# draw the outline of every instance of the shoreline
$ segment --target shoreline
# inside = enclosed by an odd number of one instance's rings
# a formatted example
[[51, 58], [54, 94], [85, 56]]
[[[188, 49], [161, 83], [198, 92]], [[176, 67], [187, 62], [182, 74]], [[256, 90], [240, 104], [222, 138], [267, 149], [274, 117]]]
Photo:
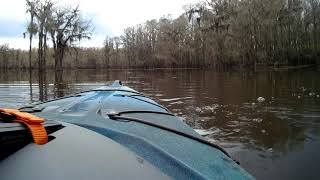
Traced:
[[[189, 67], [183, 68], [177, 67], [157, 68], [63, 68], [63, 72], [65, 70], [103, 70], [120, 71], [124, 70], [131, 71], [143, 71], [164, 70], [204, 70], [225, 71], [274, 71], [278, 71], [289, 70], [300, 69], [315, 68], [320, 67], [320, 65], [316, 64], [308, 64], [308, 65], [288, 66], [281, 66], [277, 67], [269, 66], [263, 66], [259, 65], [255, 68], [257, 69], [247, 68], [240, 68], [240, 66], [233, 67], [229, 68], [218, 68], [210, 67], [206, 68], [200, 67]], [[17, 70], [22, 71], [30, 71], [30, 69], [26, 68], [7, 68], [9, 69], [0, 68], [0, 72], [5, 71], [13, 71]], [[42, 71], [55, 71], [55, 69], [53, 68], [44, 68], [46, 69], [42, 69]], [[31, 71], [37, 71], [40, 69], [36, 68], [32, 68]]]

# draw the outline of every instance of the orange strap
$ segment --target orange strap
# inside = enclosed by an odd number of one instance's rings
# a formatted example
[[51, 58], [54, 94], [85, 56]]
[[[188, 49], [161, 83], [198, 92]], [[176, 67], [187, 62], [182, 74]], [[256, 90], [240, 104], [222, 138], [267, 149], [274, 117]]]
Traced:
[[15, 109], [0, 109], [0, 112], [10, 115], [11, 115], [15, 116], [16, 120], [15, 118], [14, 122], [18, 122], [23, 124], [26, 125], [31, 132], [33, 138], [35, 143], [39, 145], [42, 145], [47, 143], [48, 141], [48, 136], [46, 131], [43, 125], [42, 124], [44, 121], [44, 119], [36, 116], [29, 113], [21, 112]]

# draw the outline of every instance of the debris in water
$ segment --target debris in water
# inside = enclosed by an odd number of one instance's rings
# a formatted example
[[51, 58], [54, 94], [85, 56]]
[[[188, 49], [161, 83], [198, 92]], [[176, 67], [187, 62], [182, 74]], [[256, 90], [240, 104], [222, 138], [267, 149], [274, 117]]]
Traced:
[[234, 129], [233, 131], [237, 133], [241, 132], [240, 131], [240, 129]]
[[199, 113], [203, 112], [201, 111], [203, 110], [199, 107], [196, 107], [195, 111]]
[[311, 96], [311, 97], [315, 95], [315, 93], [311, 92], [310, 91], [309, 96]]
[[317, 98], [320, 98], [320, 95], [316, 95]]
[[299, 100], [300, 98], [301, 100], [301, 96], [297, 96]]
[[254, 118], [253, 121], [255, 122], [260, 123], [264, 120], [261, 118]]
[[273, 153], [273, 149], [271, 148], [267, 149], [267, 151], [270, 151], [268, 152]]
[[263, 129], [262, 131], [261, 129], [261, 133], [265, 134], [266, 132], [267, 131]]
[[202, 136], [206, 136], [210, 135], [214, 133], [214, 131], [207, 130], [201, 129], [194, 129], [196, 132]]
[[262, 97], [260, 97], [256, 100], [260, 103], [261, 103], [265, 101], [266, 99]]
[[210, 106], [207, 106], [203, 107], [204, 110], [214, 112], [215, 108]]

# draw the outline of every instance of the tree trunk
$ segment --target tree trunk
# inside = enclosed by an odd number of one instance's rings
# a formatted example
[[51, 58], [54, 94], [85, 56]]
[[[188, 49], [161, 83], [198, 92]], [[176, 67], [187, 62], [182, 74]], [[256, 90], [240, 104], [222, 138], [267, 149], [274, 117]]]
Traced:
[[39, 77], [38, 80], [39, 96], [39, 101], [44, 101], [44, 85], [46, 82], [44, 81], [44, 77], [45, 73], [41, 70], [43, 69], [38, 69], [38, 73]]
[[63, 91], [66, 87], [67, 86], [65, 82], [64, 84], [63, 77], [63, 70], [59, 71], [55, 71], [55, 79], [54, 86], [56, 90], [56, 93], [55, 98], [57, 98], [65, 96], [64, 91]]
[[64, 55], [64, 48], [62, 47], [57, 47], [55, 54], [55, 70], [58, 71], [62, 71], [63, 68], [62, 63]]
[[32, 65], [31, 61], [32, 57], [32, 46], [33, 34], [33, 30], [34, 16], [33, 12], [29, 12], [31, 13], [30, 21], [31, 19], [30, 25], [31, 23], [31, 28], [29, 34], [30, 34], [29, 38], [30, 42], [29, 47], [29, 69], [31, 74]]
[[75, 59], [76, 63], [76, 69], [80, 68], [79, 67], [79, 50], [77, 48], [75, 49], [76, 57]]
[[31, 72], [32, 68], [31, 60], [32, 58], [32, 37], [33, 39], [32, 35], [33, 36], [31, 31], [30, 35], [30, 39], [29, 50], [29, 69]]
[[41, 30], [39, 33], [39, 43], [38, 47], [39, 45], [38, 50], [38, 68], [41, 69], [42, 69], [43, 55], [43, 35]]
[[47, 32], [45, 32], [44, 35], [43, 40], [44, 38], [43, 51], [43, 55], [42, 66], [42, 70], [44, 68], [45, 70], [46, 66], [46, 61], [47, 47]]

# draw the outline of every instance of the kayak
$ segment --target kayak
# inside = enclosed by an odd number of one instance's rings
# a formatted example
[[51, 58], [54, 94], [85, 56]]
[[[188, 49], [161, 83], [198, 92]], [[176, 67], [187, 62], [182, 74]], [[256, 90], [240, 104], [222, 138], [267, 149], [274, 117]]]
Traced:
[[19, 111], [45, 119], [43, 125], [48, 135], [48, 142], [42, 145], [32, 143], [32, 138], [27, 128], [18, 122], [8, 123], [0, 123], [0, 171], [2, 180], [13, 179], [150, 179], [255, 179], [242, 168], [224, 149], [217, 145], [209, 142], [167, 109], [150, 98], [135, 90], [123, 85], [120, 80], [115, 82], [100, 88], [57, 99], [20, 108]]

